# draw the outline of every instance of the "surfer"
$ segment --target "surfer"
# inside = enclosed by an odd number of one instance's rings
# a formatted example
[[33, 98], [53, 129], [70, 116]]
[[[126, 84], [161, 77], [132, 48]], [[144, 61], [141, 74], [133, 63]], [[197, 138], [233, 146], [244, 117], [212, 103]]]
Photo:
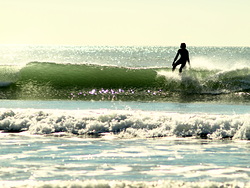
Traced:
[[[176, 67], [176, 66], [181, 65], [180, 69], [179, 70], [180, 74], [181, 73], [183, 68], [185, 67], [187, 61], [189, 63], [189, 67], [190, 65], [191, 67], [189, 57], [189, 53], [187, 49], [186, 50], [186, 45], [185, 43], [181, 43], [180, 48], [177, 53], [174, 59], [172, 66], [173, 66], [172, 71], [174, 71]], [[177, 59], [180, 54], [180, 57], [177, 61]]]

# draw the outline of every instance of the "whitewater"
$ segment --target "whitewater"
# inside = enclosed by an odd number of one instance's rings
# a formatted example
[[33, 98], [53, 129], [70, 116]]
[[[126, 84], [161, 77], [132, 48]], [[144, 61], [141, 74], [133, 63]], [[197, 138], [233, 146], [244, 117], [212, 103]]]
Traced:
[[177, 51], [178, 47], [138, 46], [49, 46], [16, 45], [0, 45], [0, 52], [0, 170], [0, 187], [7, 187], [250, 187], [250, 162], [249, 158], [250, 130], [249, 106], [250, 102], [250, 70], [249, 65], [250, 47], [187, 47], [190, 53], [191, 67], [186, 67], [181, 74], [171, 71], [171, 65]]

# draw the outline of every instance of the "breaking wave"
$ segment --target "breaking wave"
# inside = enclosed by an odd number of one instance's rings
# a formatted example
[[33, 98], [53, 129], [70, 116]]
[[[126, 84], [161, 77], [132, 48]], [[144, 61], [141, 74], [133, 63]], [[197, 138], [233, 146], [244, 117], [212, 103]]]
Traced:
[[0, 88], [0, 94], [1, 98], [18, 99], [56, 99], [75, 98], [83, 100], [102, 100], [103, 96], [107, 100], [108, 98], [112, 99], [118, 96], [123, 100], [133, 100], [136, 98], [138, 100], [150, 97], [154, 100], [158, 100], [165, 97], [171, 93], [192, 94], [209, 94], [209, 95], [241, 92], [245, 95], [249, 96], [250, 86], [250, 69], [246, 67], [224, 71], [219, 70], [197, 69], [198, 68], [185, 70], [183, 74], [179, 75], [176, 70], [173, 74], [170, 68], [132, 68], [113, 66], [105, 66], [89, 64], [63, 64], [39, 62], [32, 62], [21, 68], [11, 67], [1, 67]]
[[180, 114], [163, 112], [137, 111], [123, 110], [125, 111], [99, 110], [66, 111], [54, 110], [10, 110], [2, 109], [0, 113], [0, 129], [4, 132], [20, 132], [25, 131], [31, 134], [69, 136], [91, 136], [98, 137], [107, 136], [115, 138], [143, 138], [166, 137], [190, 137], [210, 139], [222, 139], [227, 138], [231, 139], [250, 140], [250, 125], [249, 114], [233, 115], [190, 114]]
[[88, 99], [93, 99], [101, 95], [97, 100], [101, 100], [105, 96], [121, 96], [126, 100], [132, 100], [128, 97], [137, 96], [139, 100], [149, 96], [153, 96], [155, 100], [166, 96], [166, 94], [173, 93], [204, 94], [219, 94], [241, 92], [246, 95], [249, 95], [250, 87], [250, 69], [246, 67], [244, 68], [224, 71], [218, 70], [194, 69], [186, 70], [181, 76], [176, 72], [172, 73], [171, 68], [130, 68], [114, 66], [105, 66], [89, 64], [83, 64], [79, 65], [73, 64], [62, 64], [34, 62], [27, 64], [24, 68], [6, 67], [0, 67], [1, 74], [0, 91], [2, 98], [25, 99], [60, 99], [69, 98]]

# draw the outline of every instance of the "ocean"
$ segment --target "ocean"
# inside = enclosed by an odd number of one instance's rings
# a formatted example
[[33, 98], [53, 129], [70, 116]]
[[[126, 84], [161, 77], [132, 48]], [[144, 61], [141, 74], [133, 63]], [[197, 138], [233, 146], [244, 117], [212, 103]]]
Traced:
[[250, 59], [250, 47], [188, 47], [192, 67], [187, 65], [182, 74], [178, 74], [178, 68], [173, 73], [171, 65], [179, 47], [159, 46], [49, 46], [27, 45], [0, 45], [0, 187], [73, 187], [118, 188], [133, 187], [137, 188], [170, 187], [250, 187]]

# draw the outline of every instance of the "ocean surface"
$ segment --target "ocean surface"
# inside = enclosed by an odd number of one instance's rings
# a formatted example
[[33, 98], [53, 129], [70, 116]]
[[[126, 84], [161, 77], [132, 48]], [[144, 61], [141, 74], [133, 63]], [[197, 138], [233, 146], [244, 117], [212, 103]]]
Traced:
[[44, 46], [18, 45], [0, 45], [0, 187], [99, 187], [103, 188], [148, 187], [250, 187], [250, 47], [188, 47], [192, 67], [187, 65], [182, 74], [171, 70], [172, 62], [179, 47], [139, 46]]

